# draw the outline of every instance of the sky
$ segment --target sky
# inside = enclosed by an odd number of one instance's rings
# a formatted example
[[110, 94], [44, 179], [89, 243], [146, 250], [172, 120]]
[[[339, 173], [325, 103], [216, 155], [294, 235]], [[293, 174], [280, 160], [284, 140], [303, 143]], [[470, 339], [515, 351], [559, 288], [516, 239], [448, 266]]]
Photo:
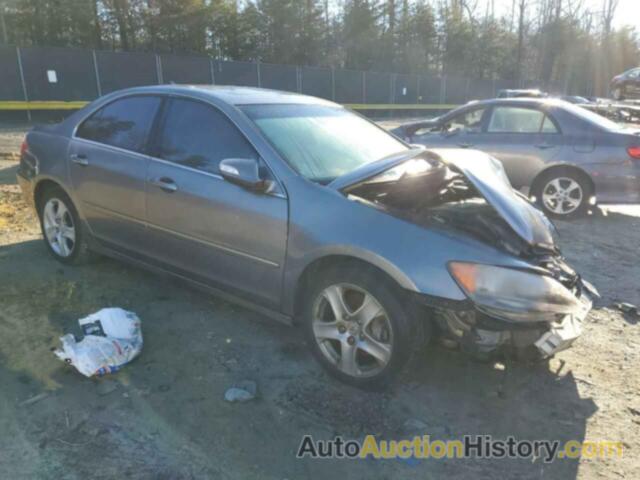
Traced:
[[[640, 0], [619, 0], [614, 20], [614, 26], [618, 28], [624, 25], [634, 25], [640, 29]], [[510, 14], [512, 6], [512, 0], [495, 0], [496, 14], [500, 11]], [[602, 7], [605, 0], [583, 0], [586, 8], [588, 8], [595, 12], [602, 12]], [[478, 0], [478, 9], [483, 4], [490, 2], [492, 0]], [[535, 0], [531, 0], [532, 5], [536, 3]]]

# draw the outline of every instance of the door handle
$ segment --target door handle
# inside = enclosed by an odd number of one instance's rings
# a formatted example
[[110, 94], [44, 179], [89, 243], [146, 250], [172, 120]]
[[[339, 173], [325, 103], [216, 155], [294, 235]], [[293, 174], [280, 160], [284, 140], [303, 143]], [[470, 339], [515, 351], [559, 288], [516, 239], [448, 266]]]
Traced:
[[535, 147], [542, 150], [553, 148], [554, 148], [554, 145], [545, 143], [541, 143], [543, 144], [536, 144]]
[[171, 193], [177, 191], [178, 187], [175, 182], [171, 179], [166, 177], [162, 177], [151, 181], [152, 185], [156, 186], [165, 191]]
[[71, 161], [76, 164], [83, 166], [88, 166], [89, 164], [87, 156], [84, 154], [71, 154], [70, 157]]
[[469, 148], [473, 147], [473, 144], [469, 143], [460, 143], [457, 145], [461, 148]]

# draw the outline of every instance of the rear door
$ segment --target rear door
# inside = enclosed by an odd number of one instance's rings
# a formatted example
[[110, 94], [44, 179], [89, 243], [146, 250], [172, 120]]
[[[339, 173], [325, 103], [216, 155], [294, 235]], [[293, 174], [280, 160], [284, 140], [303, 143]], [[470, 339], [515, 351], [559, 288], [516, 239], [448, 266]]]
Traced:
[[482, 140], [477, 147], [501, 161], [512, 184], [515, 188], [528, 187], [536, 174], [542, 169], [544, 164], [551, 162], [560, 152], [562, 148], [562, 135], [558, 126], [552, 118], [544, 112], [532, 106], [508, 105], [499, 105], [493, 107], [489, 114], [485, 132], [481, 135]]
[[[167, 101], [158, 129], [147, 176], [147, 219], [150, 237], [149, 247], [155, 257], [190, 276], [206, 283], [229, 288], [236, 294], [249, 295], [251, 300], [274, 306], [280, 305], [281, 277], [286, 248], [288, 211], [287, 201], [281, 191], [268, 194], [256, 193], [226, 181], [219, 175], [219, 162], [226, 158], [259, 158], [258, 153], [226, 115], [210, 104], [186, 98], [172, 98]], [[272, 175], [263, 163], [264, 175]]]
[[138, 251], [143, 249], [145, 229], [145, 180], [148, 159], [144, 152], [153, 121], [161, 102], [160, 97], [149, 95], [138, 95], [118, 99], [97, 110], [79, 125], [70, 143], [69, 153], [70, 176], [79, 205], [95, 237], [111, 244]]

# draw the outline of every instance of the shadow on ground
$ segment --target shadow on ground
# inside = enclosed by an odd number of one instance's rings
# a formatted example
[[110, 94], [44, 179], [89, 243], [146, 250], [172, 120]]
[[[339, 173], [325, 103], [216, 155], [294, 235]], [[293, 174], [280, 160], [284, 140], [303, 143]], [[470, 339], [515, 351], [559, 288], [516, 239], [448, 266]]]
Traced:
[[[573, 373], [564, 368], [553, 373], [548, 366], [506, 365], [505, 371], [435, 347], [428, 349], [394, 389], [381, 393], [368, 393], [349, 388], [327, 377], [312, 360], [298, 330], [272, 323], [257, 314], [190, 289], [176, 282], [106, 259], [78, 268], [63, 267], [48, 256], [40, 239], [0, 247], [0, 291], [4, 300], [0, 316], [0, 433], [0, 475], [4, 478], [30, 477], [85, 478], [90, 476], [148, 478], [326, 478], [340, 475], [346, 478], [436, 478], [445, 475], [455, 478], [576, 478], [579, 460], [559, 460], [547, 465], [541, 459], [511, 460], [296, 460], [295, 455], [304, 434], [326, 439], [339, 435], [357, 440], [370, 433], [385, 439], [403, 439], [428, 433], [435, 439], [458, 439], [463, 435], [490, 435], [497, 438], [584, 440], [587, 419], [598, 409], [591, 399], [581, 397]], [[57, 337], [75, 326], [76, 319], [106, 306], [119, 306], [136, 312], [143, 321], [144, 348], [141, 357], [111, 378], [87, 379], [54, 358], [49, 349], [57, 344]], [[251, 378], [259, 383], [259, 399], [245, 404], [229, 404], [223, 400], [225, 390], [235, 381]], [[419, 428], [406, 426], [409, 418], [423, 423]], [[45, 397], [31, 404], [21, 403], [40, 394]]]

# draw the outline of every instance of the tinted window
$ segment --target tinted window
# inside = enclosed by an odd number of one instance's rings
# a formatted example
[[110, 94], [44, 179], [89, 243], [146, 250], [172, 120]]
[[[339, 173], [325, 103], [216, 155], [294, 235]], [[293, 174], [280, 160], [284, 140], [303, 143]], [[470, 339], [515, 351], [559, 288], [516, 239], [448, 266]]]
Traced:
[[115, 101], [100, 109], [81, 124], [77, 132], [78, 137], [138, 152], [143, 152], [151, 125], [160, 103], [160, 98], [147, 96], [138, 96]]
[[541, 131], [548, 133], [557, 131], [551, 121], [546, 117], [544, 113], [538, 110], [528, 108], [512, 107], [495, 107], [489, 123], [488, 132], [499, 133], [537, 133]]
[[168, 106], [163, 128], [160, 134], [157, 156], [162, 159], [182, 165], [212, 173], [219, 173], [218, 165], [220, 161], [226, 158], [257, 158], [257, 154], [241, 133], [223, 114], [212, 107], [196, 101], [173, 99]]

